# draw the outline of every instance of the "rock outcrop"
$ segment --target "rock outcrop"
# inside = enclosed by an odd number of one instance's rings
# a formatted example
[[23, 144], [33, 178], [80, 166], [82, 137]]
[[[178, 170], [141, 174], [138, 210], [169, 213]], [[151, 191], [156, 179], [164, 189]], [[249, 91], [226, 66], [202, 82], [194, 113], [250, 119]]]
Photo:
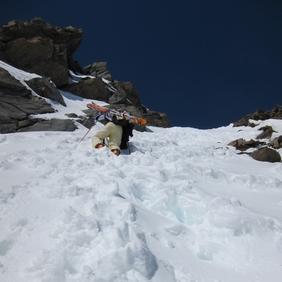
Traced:
[[247, 115], [243, 117], [238, 121], [234, 122], [233, 125], [235, 127], [244, 126], [248, 126], [255, 127], [255, 124], [249, 121], [252, 120], [257, 120], [276, 119], [282, 119], [282, 106], [278, 105], [269, 111], [258, 110], [255, 112]]
[[[38, 17], [29, 21], [11, 21], [0, 28], [0, 59], [13, 66], [42, 76], [25, 81], [29, 88], [40, 96], [57, 102], [65, 106], [64, 100], [59, 90], [65, 90], [84, 98], [104, 101], [110, 104], [110, 107], [120, 110], [125, 110], [138, 117], [143, 117], [147, 119], [149, 125], [165, 127], [170, 126], [166, 114], [150, 110], [142, 105], [138, 91], [132, 83], [113, 80], [105, 62], [97, 62], [81, 68], [78, 62], [74, 61], [73, 54], [79, 46], [82, 38], [82, 30], [70, 26], [62, 28], [50, 25]], [[31, 93], [22, 83], [11, 76], [3, 69], [0, 73], [1, 86], [0, 106], [6, 109], [1, 112], [1, 132], [10, 132], [29, 130], [49, 127], [58, 129], [67, 130], [74, 128], [68, 125], [58, 126], [58, 121], [47, 122], [40, 119], [30, 118], [31, 114], [49, 113], [54, 111], [50, 105], [43, 99]], [[88, 127], [93, 124], [87, 116], [81, 116], [76, 120]]]
[[271, 126], [265, 126], [258, 129], [262, 131], [263, 131], [263, 132], [259, 134], [256, 138], [258, 139], [262, 139], [271, 138], [273, 132], [275, 132]]
[[251, 148], [255, 148], [261, 145], [265, 145], [267, 143], [263, 142], [260, 142], [252, 139], [247, 141], [242, 138], [240, 138], [238, 139], [233, 141], [228, 144], [230, 146], [232, 146], [236, 148], [236, 149], [241, 151], [245, 151]]
[[101, 100], [107, 102], [109, 101], [109, 99], [113, 93], [109, 90], [103, 81], [99, 78], [86, 78], [81, 80], [77, 83], [73, 83], [66, 86], [63, 89], [84, 98], [91, 99]]
[[112, 81], [112, 76], [107, 67], [107, 62], [97, 62], [92, 64], [91, 64], [84, 67], [83, 69], [83, 73], [89, 75], [101, 78], [103, 78], [109, 81]]
[[281, 157], [279, 153], [277, 151], [270, 148], [264, 147], [265, 148], [261, 148], [251, 153], [250, 152], [250, 156], [254, 159], [259, 161], [270, 162], [281, 162]]
[[[32, 95], [31, 91], [26, 88], [23, 84], [10, 75], [10, 73], [0, 67], [0, 133], [9, 133], [19, 131], [27, 131], [31, 128], [35, 128], [44, 121], [44, 120], [35, 118], [31, 118], [30, 115], [49, 113], [53, 113], [54, 109], [43, 98]], [[49, 123], [49, 130], [56, 130], [57, 124], [53, 123]], [[69, 123], [71, 121], [63, 121], [60, 123], [66, 123], [68, 129], [70, 128]]]
[[[241, 151], [241, 154], [246, 154], [250, 155], [254, 159], [259, 161], [274, 162], [281, 162], [281, 157], [278, 151], [275, 150], [282, 148], [282, 136], [277, 137], [271, 140], [273, 133], [277, 132], [271, 126], [267, 125], [259, 128], [258, 130], [262, 132], [255, 137], [259, 140], [252, 140], [247, 141], [242, 138], [232, 141], [227, 145], [232, 146]], [[270, 119], [282, 119], [282, 106], [277, 106], [269, 111], [265, 111], [259, 110], [254, 113], [249, 114], [242, 118], [238, 121], [233, 123], [233, 127], [245, 126], [254, 127], [259, 126], [250, 120], [260, 121]], [[258, 149], [250, 153], [251, 152], [243, 152], [251, 148], [256, 148]], [[262, 139], [269, 139], [264, 142], [258, 141]]]
[[21, 83], [13, 77], [5, 70], [0, 68], [0, 133], [15, 132], [20, 128], [28, 125], [31, 123], [27, 121], [29, 114], [48, 113], [54, 112], [54, 109], [42, 99], [39, 98], [32, 95], [30, 91]]
[[73, 131], [78, 128], [74, 125], [74, 124], [72, 120], [66, 119], [52, 119], [48, 120], [40, 119], [35, 119], [35, 122], [29, 126], [21, 128], [17, 131], [21, 132], [38, 131]]
[[39, 18], [36, 18], [30, 21], [11, 21], [0, 29], [0, 59], [5, 61], [14, 66], [27, 71], [36, 73], [46, 77], [50, 77], [55, 84], [59, 87], [68, 84], [69, 74], [68, 75], [69, 69], [79, 70], [79, 65], [73, 60], [72, 55], [78, 47], [82, 38], [82, 30], [70, 26], [63, 28], [52, 26]]
[[30, 80], [26, 81], [27, 85], [34, 91], [39, 95], [46, 98], [50, 99], [59, 103], [63, 105], [63, 106], [67, 106], [66, 105], [62, 96], [60, 93], [60, 92], [53, 83], [49, 79], [41, 77], [37, 77], [39, 78], [34, 78]]

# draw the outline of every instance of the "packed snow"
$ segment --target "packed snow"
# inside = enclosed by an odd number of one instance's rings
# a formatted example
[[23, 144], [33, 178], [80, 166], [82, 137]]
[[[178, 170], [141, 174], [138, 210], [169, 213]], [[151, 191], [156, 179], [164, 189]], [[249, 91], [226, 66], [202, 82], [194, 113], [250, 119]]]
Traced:
[[4, 69], [10, 73], [10, 75], [11, 75], [21, 82], [23, 82], [26, 80], [31, 80], [31, 79], [40, 77], [39, 75], [32, 73], [27, 72], [12, 66], [9, 64], [5, 63], [5, 62], [0, 60], [0, 67]]
[[[166, 128], [149, 127], [151, 132], [135, 132], [130, 144], [130, 150], [125, 150], [118, 158], [106, 148], [96, 150], [91, 147], [91, 137], [104, 125], [97, 123], [81, 143], [81, 138], [88, 130], [78, 123], [78, 130], [71, 132], [35, 132], [4, 134], [0, 135], [0, 282], [149, 282], [281, 282], [282, 273], [282, 163], [257, 162], [247, 155], [238, 155], [236, 149], [226, 145], [237, 138], [252, 139], [260, 133], [258, 128], [270, 124], [275, 131], [273, 138], [282, 134], [282, 120], [277, 120], [256, 121], [258, 126], [253, 128], [228, 126], [206, 130], [176, 127]], [[54, 103], [57, 112], [40, 117], [64, 117], [67, 112], [81, 113], [89, 101], [62, 91], [67, 108]], [[0, 63], [13, 75], [23, 81], [34, 76]]]
[[[103, 125], [97, 124], [83, 141], [78, 142], [87, 129], [80, 127], [76, 132], [41, 132], [8, 134], [0, 135], [0, 175], [1, 179], [0, 202], [0, 281], [10, 282], [25, 281], [78, 281], [160, 281], [206, 281], [282, 281], [282, 163], [268, 163], [255, 161], [246, 155], [237, 155], [235, 149], [225, 145], [238, 137], [253, 138], [258, 134], [257, 128], [234, 128], [230, 126], [207, 130], [177, 127], [166, 129], [150, 127], [153, 132], [134, 132], [129, 152], [125, 151], [118, 158], [105, 148], [98, 150], [91, 149], [91, 137]], [[260, 123], [272, 125], [281, 135], [282, 125], [279, 120], [269, 120]]]

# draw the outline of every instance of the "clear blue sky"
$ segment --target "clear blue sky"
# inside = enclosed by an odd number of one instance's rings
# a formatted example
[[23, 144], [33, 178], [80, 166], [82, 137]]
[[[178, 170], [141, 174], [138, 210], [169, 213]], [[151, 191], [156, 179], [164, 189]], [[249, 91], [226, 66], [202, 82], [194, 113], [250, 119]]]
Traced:
[[75, 56], [82, 66], [97, 61], [107, 61], [114, 79], [134, 82], [145, 105], [155, 110], [166, 112], [173, 125], [209, 128], [228, 124], [257, 109], [269, 109], [278, 104], [282, 105], [282, 2], [269, 0], [226, 0], [212, 1], [208, 0], [180, 1], [137, 0], [65, 1], [7, 1], [1, 5], [1, 25], [12, 19], [29, 19], [38, 16], [55, 25], [82, 27], [84, 31], [83, 41]]

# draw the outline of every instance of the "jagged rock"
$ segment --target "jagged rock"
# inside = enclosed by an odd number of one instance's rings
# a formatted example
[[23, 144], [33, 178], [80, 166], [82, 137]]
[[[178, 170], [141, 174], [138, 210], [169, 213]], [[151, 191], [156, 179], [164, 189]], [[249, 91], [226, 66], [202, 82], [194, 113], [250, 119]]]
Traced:
[[31, 114], [35, 114], [52, 113], [56, 111], [43, 99], [39, 97], [36, 97], [31, 95], [23, 97], [19, 96], [5, 95], [0, 94], [0, 105], [2, 105], [3, 109], [1, 112], [1, 115], [6, 117], [10, 119], [17, 119], [19, 120], [24, 118]]
[[104, 101], [108, 102], [110, 97], [111, 97], [112, 93], [106, 86], [106, 84], [99, 78], [88, 78], [82, 80], [77, 83], [74, 83], [64, 87], [63, 89], [70, 92], [82, 97], [89, 99], [101, 100]]
[[107, 66], [107, 62], [95, 62], [95, 63], [88, 65], [87, 66], [83, 68], [83, 73], [86, 74], [106, 79], [110, 81], [112, 81], [112, 76], [110, 72], [108, 71]]
[[33, 96], [30, 91], [21, 83], [13, 77], [4, 69], [0, 68], [0, 133], [5, 133], [14, 132], [23, 126], [24, 122], [23, 121], [29, 119], [29, 115], [33, 114], [50, 113], [55, 111], [43, 98]]
[[252, 139], [248, 141], [247, 141], [242, 138], [235, 140], [229, 143], [228, 145], [231, 146], [235, 147], [238, 150], [243, 151], [247, 150], [251, 148], [255, 148], [259, 146], [260, 145], [265, 145], [265, 143], [263, 142], [256, 141]]
[[259, 139], [262, 139], [271, 138], [273, 132], [275, 132], [271, 126], [265, 126], [258, 129], [264, 131], [255, 138]]
[[276, 151], [270, 148], [264, 147], [265, 148], [261, 148], [251, 153], [250, 152], [250, 156], [254, 159], [259, 161], [270, 162], [281, 162], [281, 158], [280, 154]]
[[65, 106], [67, 106], [66, 105], [62, 96], [60, 93], [60, 92], [56, 87], [49, 79], [45, 78], [39, 78], [41, 77], [37, 78], [34, 78], [30, 80], [26, 81], [29, 87], [39, 95], [43, 97], [48, 98], [52, 100], [56, 101], [61, 104]]
[[[99, 100], [108, 102], [112, 105], [123, 105], [126, 110], [139, 117], [143, 116], [147, 119], [150, 125], [168, 127], [170, 122], [165, 114], [156, 112], [149, 110], [145, 110], [141, 103], [137, 90], [131, 82], [112, 81], [111, 75], [107, 69], [107, 62], [97, 62], [86, 67], [82, 70], [78, 63], [72, 59], [72, 55], [79, 45], [82, 37], [82, 30], [71, 27], [60, 28], [52, 26], [38, 17], [30, 21], [12, 21], [0, 28], [0, 59], [1, 59], [21, 69], [39, 74], [45, 77], [44, 79], [35, 79], [28, 82], [29, 86], [40, 95], [50, 98], [64, 104], [63, 98], [49, 85], [48, 78], [50, 77], [55, 84], [60, 88], [85, 98]], [[96, 78], [81, 79], [78, 83], [69, 84], [69, 69], [81, 73], [95, 75]], [[107, 84], [103, 79], [111, 81]], [[88, 122], [82, 121], [83, 124], [89, 124]]]
[[256, 120], [276, 119], [282, 119], [282, 106], [280, 106], [278, 105], [271, 110], [269, 111], [257, 110], [256, 112], [249, 114], [244, 117], [243, 117], [238, 121], [233, 123], [234, 128], [235, 127], [242, 126], [250, 126], [254, 127], [256, 125], [249, 122], [249, 119]]
[[30, 91], [20, 82], [10, 75], [10, 73], [4, 69], [0, 67], [0, 94], [3, 95], [10, 95], [25, 96], [30, 95]]
[[32, 126], [27, 126], [20, 129], [18, 131], [22, 132], [37, 131], [73, 131], [77, 128], [73, 122], [72, 120], [66, 119], [53, 119], [47, 120], [37, 119], [34, 124], [30, 125]]
[[78, 122], [84, 126], [89, 129], [93, 126], [94, 126], [95, 122], [94, 119], [87, 117], [82, 117], [76, 121]]
[[270, 143], [270, 144], [273, 148], [278, 149], [282, 148], [282, 135], [280, 135], [280, 136], [273, 139]]
[[137, 89], [134, 86], [132, 82], [128, 81], [129, 82], [114, 81], [113, 85], [117, 91], [113, 93], [109, 101], [110, 104], [118, 104], [133, 105], [138, 108], [141, 107], [141, 103]]
[[133, 115], [138, 117], [142, 117], [146, 119], [149, 125], [154, 126], [165, 127], [169, 127], [170, 125], [168, 118], [166, 114], [150, 110], [144, 107], [141, 103], [137, 89], [134, 86], [132, 82], [126, 82], [114, 81], [113, 85], [117, 90], [117, 92], [113, 93], [109, 100], [111, 107], [122, 111], [125, 110]]
[[68, 116], [66, 117], [73, 118], [78, 118], [78, 115], [74, 113], [68, 113], [64, 115]]
[[34, 72], [47, 77], [51, 77], [58, 87], [68, 83], [68, 68], [72, 69], [75, 65], [72, 55], [79, 45], [82, 37], [82, 30], [71, 27], [60, 28], [52, 26], [39, 18], [36, 18], [30, 21], [12, 21], [5, 25], [0, 30], [0, 59], [12, 64], [12, 65], [30, 72]]

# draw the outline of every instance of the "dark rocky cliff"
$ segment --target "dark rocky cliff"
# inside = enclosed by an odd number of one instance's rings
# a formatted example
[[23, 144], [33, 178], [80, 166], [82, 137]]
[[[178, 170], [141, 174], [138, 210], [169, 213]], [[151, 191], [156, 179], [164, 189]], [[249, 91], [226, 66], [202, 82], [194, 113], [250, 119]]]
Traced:
[[[31, 73], [35, 73], [41, 76], [27, 81], [23, 84], [10, 75], [5, 69], [0, 68], [0, 132], [5, 133], [26, 130], [40, 130], [39, 124], [45, 124], [42, 128], [46, 130], [46, 121], [40, 119], [30, 118], [30, 114], [53, 112], [52, 107], [44, 100], [31, 94], [34, 90], [38, 95], [55, 101], [65, 106], [64, 100], [59, 91], [64, 90], [85, 98], [101, 100], [109, 103], [110, 107], [129, 111], [133, 115], [146, 118], [149, 125], [166, 127], [170, 125], [166, 114], [153, 111], [142, 105], [141, 98], [135, 86], [130, 82], [114, 81], [105, 61], [92, 63], [82, 68], [73, 58], [73, 54], [79, 47], [83, 34], [82, 29], [71, 27], [56, 27], [45, 22], [40, 18], [36, 18], [29, 21], [11, 21], [0, 28], [0, 60], [20, 69]], [[54, 126], [57, 122], [49, 122], [51, 130], [72, 130], [76, 128], [70, 121], [66, 121], [66, 126]], [[85, 77], [77, 81], [71, 76], [70, 71], [74, 74], [84, 75]]]

